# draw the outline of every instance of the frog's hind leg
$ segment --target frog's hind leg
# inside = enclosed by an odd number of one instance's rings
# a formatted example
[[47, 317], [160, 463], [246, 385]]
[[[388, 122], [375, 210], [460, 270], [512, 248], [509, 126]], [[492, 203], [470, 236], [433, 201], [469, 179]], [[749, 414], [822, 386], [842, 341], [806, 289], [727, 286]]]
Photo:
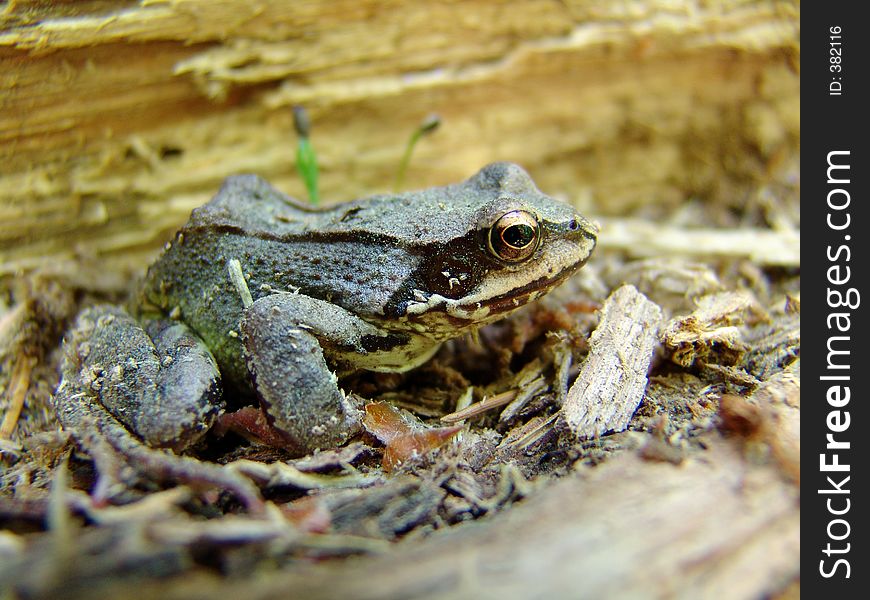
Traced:
[[110, 499], [124, 498], [129, 488], [143, 481], [155, 481], [186, 484], [198, 488], [216, 488], [230, 491], [251, 513], [263, 513], [265, 506], [256, 486], [246, 477], [227, 466], [210, 463], [148, 447], [126, 429], [122, 424], [83, 392], [73, 393], [72, 385], [58, 388], [55, 398], [57, 403], [64, 405], [62, 421], [65, 428], [75, 432], [75, 436], [94, 461], [98, 477], [92, 496], [98, 504]]
[[195, 443], [207, 430], [222, 409], [220, 401], [220, 375], [213, 357], [202, 341], [183, 324], [171, 321], [157, 320], [147, 323], [147, 331], [121, 308], [110, 306], [99, 306], [83, 311], [66, 343], [63, 384], [81, 388], [150, 446], [181, 450]]
[[[55, 404], [59, 422], [88, 449], [96, 463], [100, 478], [95, 494], [98, 500], [116, 496], [116, 485], [132, 485], [142, 478], [222, 487], [235, 493], [252, 510], [262, 506], [258, 491], [248, 479], [224, 467], [154, 449], [150, 446], [181, 449], [196, 441], [220, 412], [220, 379], [214, 359], [199, 339], [183, 325], [169, 321], [155, 321], [148, 324], [147, 332], [121, 308], [99, 306], [83, 311], [65, 343], [61, 381], [55, 394]], [[139, 435], [148, 445], [142, 443], [130, 431]]]

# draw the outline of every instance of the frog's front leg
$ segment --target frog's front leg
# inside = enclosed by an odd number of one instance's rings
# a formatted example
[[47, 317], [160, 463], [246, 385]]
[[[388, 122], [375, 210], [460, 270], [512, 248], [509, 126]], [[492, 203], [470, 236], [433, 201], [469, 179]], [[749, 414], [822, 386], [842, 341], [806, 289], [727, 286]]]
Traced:
[[330, 370], [325, 357], [343, 353], [366, 353], [364, 341], [368, 336], [383, 337], [379, 329], [334, 304], [299, 294], [281, 293], [260, 298], [246, 309], [241, 325], [246, 362], [263, 408], [272, 426], [285, 436], [289, 444], [301, 451], [338, 446], [359, 429], [361, 415], [339, 388], [335, 374]]

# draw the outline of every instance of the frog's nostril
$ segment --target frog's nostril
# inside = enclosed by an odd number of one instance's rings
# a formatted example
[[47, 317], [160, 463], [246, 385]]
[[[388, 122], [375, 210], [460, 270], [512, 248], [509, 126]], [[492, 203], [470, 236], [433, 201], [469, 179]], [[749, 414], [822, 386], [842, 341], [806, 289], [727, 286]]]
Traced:
[[594, 240], [598, 237], [598, 227], [593, 223], [589, 221], [580, 215], [576, 215], [575, 217], [564, 223], [562, 231], [573, 238], [577, 236]]

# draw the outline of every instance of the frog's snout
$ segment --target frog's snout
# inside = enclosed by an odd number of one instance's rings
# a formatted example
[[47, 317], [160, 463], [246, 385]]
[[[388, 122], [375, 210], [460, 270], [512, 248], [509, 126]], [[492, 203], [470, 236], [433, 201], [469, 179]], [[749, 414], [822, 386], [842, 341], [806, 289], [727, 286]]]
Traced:
[[577, 262], [572, 268], [577, 268], [585, 263], [592, 254], [597, 244], [599, 231], [598, 226], [575, 211], [571, 217], [560, 222], [550, 229], [555, 238], [569, 242], [575, 250]]
[[597, 243], [599, 228], [590, 220], [575, 212], [572, 217], [554, 224], [550, 224], [546, 227], [555, 238], [567, 239], [588, 248], [590, 253], [594, 248]]
[[597, 241], [599, 230], [598, 226], [578, 213], [575, 213], [574, 217], [565, 224], [565, 228], [568, 233], [584, 237], [594, 243]]

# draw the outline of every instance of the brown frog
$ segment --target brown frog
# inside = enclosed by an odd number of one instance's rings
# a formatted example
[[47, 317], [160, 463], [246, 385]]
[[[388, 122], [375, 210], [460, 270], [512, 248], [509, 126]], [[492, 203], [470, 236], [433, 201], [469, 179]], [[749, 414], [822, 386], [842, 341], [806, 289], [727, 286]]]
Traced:
[[597, 228], [568, 205], [540, 192], [522, 167], [495, 162], [464, 182], [410, 193], [381, 195], [318, 210], [280, 193], [258, 176], [229, 177], [213, 200], [196, 210], [150, 270], [132, 314], [118, 307], [100, 306], [84, 311], [70, 337], [56, 404], [62, 424], [76, 433], [86, 413], [119, 422], [150, 446], [182, 450], [199, 440], [223, 409], [222, 388], [256, 396], [273, 427], [298, 452], [340, 445], [358, 426], [360, 415], [337, 384], [337, 376], [356, 370], [406, 371], [429, 359], [444, 341], [472, 331], [511, 312], [551, 290], [587, 262], [596, 244]]

